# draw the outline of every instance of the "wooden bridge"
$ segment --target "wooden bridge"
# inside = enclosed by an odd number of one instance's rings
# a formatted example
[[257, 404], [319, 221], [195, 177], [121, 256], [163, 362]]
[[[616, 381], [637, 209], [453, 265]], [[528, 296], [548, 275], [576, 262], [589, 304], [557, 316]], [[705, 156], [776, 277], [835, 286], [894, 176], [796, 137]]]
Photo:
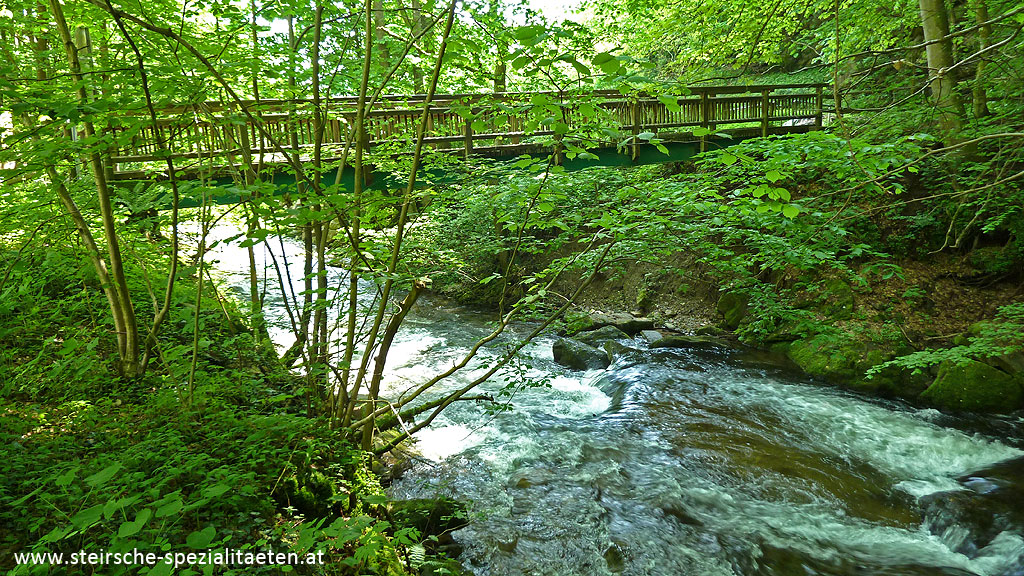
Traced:
[[[580, 135], [603, 150], [589, 164], [649, 163], [654, 143], [674, 143], [674, 152], [653, 161], [678, 160], [714, 145], [728, 145], [714, 134], [728, 134], [734, 142], [750, 137], [799, 132], [820, 128], [823, 123], [823, 84], [816, 84], [692, 87], [682, 96], [623, 95], [617, 91], [472, 94], [436, 95], [430, 105], [425, 142], [432, 148], [465, 156], [512, 157], [527, 153], [548, 153], [561, 147], [563, 134]], [[161, 109], [156, 129], [147, 122], [125, 122], [109, 126], [115, 143], [108, 153], [107, 175], [114, 180], [143, 180], [164, 169], [157, 129], [174, 160], [180, 177], [221, 177], [244, 162], [260, 172], [270, 172], [285, 164], [284, 153], [308, 160], [317, 139], [313, 100], [263, 100], [242, 102], [233, 106], [211, 102]], [[365, 138], [371, 146], [391, 145], [396, 153], [414, 137], [425, 103], [423, 96], [386, 96], [379, 99], [365, 119]], [[325, 163], [340, 157], [347, 143], [353, 140], [357, 103], [353, 96], [320, 100], [322, 159]]]

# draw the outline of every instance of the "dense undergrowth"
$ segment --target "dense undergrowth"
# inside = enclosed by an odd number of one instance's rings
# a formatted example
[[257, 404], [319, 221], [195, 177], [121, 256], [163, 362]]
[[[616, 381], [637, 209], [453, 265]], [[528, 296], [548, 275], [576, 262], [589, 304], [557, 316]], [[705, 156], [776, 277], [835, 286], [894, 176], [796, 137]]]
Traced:
[[[0, 502], [0, 567], [14, 574], [73, 574], [90, 568], [104, 574], [218, 573], [399, 574], [441, 562], [424, 553], [417, 529], [390, 522], [383, 489], [369, 469], [369, 459], [340, 434], [305, 414], [304, 386], [249, 336], [231, 302], [206, 286], [206, 303], [200, 317], [200, 353], [197, 360], [197, 386], [191, 398], [183, 398], [193, 334], [187, 304], [162, 338], [162, 355], [144, 378], [125, 382], [112, 374], [113, 336], [102, 294], [72, 249], [60, 243], [58, 227], [44, 246], [7, 254], [10, 267], [0, 294], [0, 418]], [[162, 559], [152, 566], [14, 566], [15, 554], [28, 553], [80, 553], [125, 553], [136, 549]], [[227, 549], [253, 553], [268, 551], [299, 554], [296, 565], [205, 567], [185, 562], [180, 567], [161, 562], [164, 556]], [[179, 283], [176, 298], [193, 303], [197, 284], [186, 276]], [[160, 249], [139, 238], [132, 249], [150, 251], [151, 275], [161, 270], [155, 255]]]

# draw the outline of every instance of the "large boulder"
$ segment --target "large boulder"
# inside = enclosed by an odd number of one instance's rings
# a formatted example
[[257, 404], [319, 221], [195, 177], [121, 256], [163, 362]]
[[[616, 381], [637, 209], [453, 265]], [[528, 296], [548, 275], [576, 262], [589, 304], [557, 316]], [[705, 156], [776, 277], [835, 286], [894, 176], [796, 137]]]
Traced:
[[1020, 377], [1024, 377], [1024, 350], [1016, 350], [1008, 353], [991, 357], [985, 359], [985, 362], [1013, 376]]
[[566, 338], [560, 338], [551, 346], [555, 362], [559, 364], [576, 370], [599, 369], [607, 368], [611, 362], [607, 352], [574, 339]]
[[729, 292], [721, 295], [717, 305], [717, 310], [722, 316], [724, 320], [724, 325], [730, 330], [734, 330], [738, 328], [747, 315], [749, 298], [745, 295], [737, 292]]
[[726, 348], [728, 345], [723, 341], [717, 338], [706, 336], [676, 335], [669, 335], [658, 339], [650, 344], [650, 348], [673, 348], [696, 349]]
[[863, 357], [865, 349], [848, 340], [822, 334], [813, 337], [792, 342], [786, 351], [789, 358], [806, 373], [816, 377], [849, 381], [863, 374], [863, 370], [859, 370], [859, 364], [871, 365], [879, 363], [866, 361]]
[[698, 328], [694, 331], [694, 334], [700, 336], [727, 337], [731, 334], [728, 331], [714, 325], [705, 325]]
[[607, 326], [612, 326], [630, 335], [638, 334], [641, 330], [652, 329], [654, 326], [654, 322], [651, 318], [637, 317], [627, 313], [594, 313], [589, 315], [589, 325], [583, 329], [592, 331]]
[[912, 369], [896, 366], [888, 366], [869, 377], [864, 377], [853, 381], [850, 386], [862, 392], [889, 397], [897, 397], [911, 399], [915, 398], [930, 386], [933, 376], [923, 372], [915, 374]]
[[593, 347], [601, 347], [605, 342], [613, 340], [621, 340], [630, 339], [631, 336], [617, 327], [612, 325], [607, 325], [600, 328], [579, 333], [573, 337], [577, 340]]
[[933, 383], [920, 395], [920, 399], [943, 409], [982, 412], [1009, 412], [1021, 407], [1024, 402], [1024, 391], [1019, 380], [1000, 370], [982, 362], [970, 360], [960, 364], [947, 361], [940, 366], [938, 375]]
[[838, 278], [831, 278], [824, 283], [822, 293], [824, 300], [820, 306], [820, 311], [826, 316], [835, 320], [846, 320], [851, 318], [854, 310], [854, 295], [853, 290], [850, 284]]
[[953, 490], [933, 493], [922, 497], [919, 503], [922, 509], [923, 525], [928, 531], [937, 536], [954, 551], [973, 558], [977, 556], [979, 550], [988, 545], [1005, 526], [998, 522], [998, 516], [987, 499], [971, 490]]

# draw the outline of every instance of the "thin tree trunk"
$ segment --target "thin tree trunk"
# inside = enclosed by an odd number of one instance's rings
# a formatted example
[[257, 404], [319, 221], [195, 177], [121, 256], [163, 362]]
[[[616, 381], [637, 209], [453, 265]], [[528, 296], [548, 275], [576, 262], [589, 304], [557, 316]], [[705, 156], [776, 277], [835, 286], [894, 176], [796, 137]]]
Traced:
[[[124, 377], [133, 378], [141, 374], [141, 349], [136, 317], [126, 279], [107, 180], [102, 159], [99, 153], [94, 150], [89, 153], [89, 159], [97, 190], [98, 203], [107, 247], [115, 299], [112, 311], [117, 329], [118, 349], [120, 358], [119, 371]], [[89, 99], [87, 85], [84, 79], [78, 53], [66, 21], [60, 0], [49, 0], [55, 23], [64, 45], [72, 78], [78, 86], [77, 93], [82, 105], [87, 104]], [[91, 139], [95, 134], [93, 123], [87, 120], [84, 124], [85, 137]]]
[[[974, 84], [972, 91], [973, 113], [976, 118], [981, 118], [990, 115], [987, 102], [987, 95], [984, 85], [984, 77], [986, 65], [986, 57], [982, 56], [979, 60], [977, 65]], [[991, 24], [984, 24], [990, 20], [986, 0], [976, 0], [975, 11], [976, 21], [979, 26], [978, 35], [979, 53], [990, 46]]]
[[[412, 289], [399, 305], [399, 310], [390, 320], [385, 330], [376, 356], [374, 369], [369, 388], [369, 398], [376, 400], [379, 395], [380, 386], [382, 381], [388, 353], [395, 337], [404, 319], [415, 303], [422, 291], [426, 286], [425, 282], [419, 280], [414, 282]], [[361, 444], [361, 449], [368, 452], [372, 446], [374, 423], [372, 419], [364, 426]], [[371, 402], [365, 414], [371, 414], [375, 405]]]
[[[316, 272], [317, 284], [312, 327], [313, 344], [310, 348], [309, 357], [312, 361], [311, 369], [306, 372], [312, 376], [312, 384], [317, 392], [317, 398], [322, 402], [328, 397], [327, 393], [326, 367], [327, 285], [325, 255], [326, 241], [323, 222], [319, 220], [313, 222], [311, 233], [313, 242], [309, 249], [315, 249]], [[322, 40], [323, 16], [323, 4], [317, 0], [314, 13], [313, 44], [311, 51], [312, 69], [313, 112], [314, 130], [313, 172], [314, 189], [319, 190], [321, 186], [322, 170], [322, 150], [325, 128], [325, 115], [322, 107], [321, 84], [320, 44]], [[312, 209], [319, 214], [323, 206], [315, 205]]]
[[926, 48], [932, 99], [937, 109], [939, 127], [946, 139], [955, 140], [959, 134], [963, 112], [963, 106], [957, 93], [955, 76], [946, 72], [953, 64], [953, 49], [949, 34], [949, 17], [943, 0], [919, 0], [925, 42], [932, 42]]
[[[423, 149], [432, 101], [438, 85], [448, 40], [453, 26], [456, 1], [453, 0], [447, 8], [448, 15], [427, 93], [423, 104], [424, 108], [418, 125], [416, 141], [403, 201], [399, 215], [385, 281], [380, 297], [377, 312], [370, 331], [353, 388], [358, 389], [361, 381], [366, 375], [368, 366], [384, 316], [389, 307], [389, 301], [400, 256], [409, 211], [414, 199], [414, 192]], [[378, 391], [371, 390], [364, 412], [364, 418], [373, 413]], [[364, 444], [366, 434], [370, 435], [372, 441], [373, 420], [369, 419], [364, 428]], [[386, 358], [387, 350], [382, 346], [378, 353], [378, 362], [383, 362]]]
[[[302, 225], [302, 236], [304, 248], [303, 273], [303, 304], [298, 323], [295, 343], [282, 355], [282, 362], [287, 366], [291, 366], [303, 353], [307, 342], [312, 301], [312, 227], [307, 223]], [[289, 73], [288, 84], [291, 92], [289, 98], [294, 100], [297, 83], [296, 74], [298, 45], [294, 32], [294, 17], [288, 16], [289, 56]], [[294, 104], [290, 104], [288, 111], [289, 139], [294, 165], [300, 165], [300, 159], [297, 118], [294, 109]], [[296, 185], [297, 201], [301, 202], [304, 195], [304, 186], [297, 180]]]
[[[346, 348], [344, 352], [342, 386], [347, 386], [350, 378], [355, 346], [355, 328], [357, 311], [358, 263], [360, 238], [359, 233], [360, 218], [359, 213], [363, 187], [364, 169], [364, 156], [369, 143], [365, 127], [367, 95], [372, 58], [373, 36], [373, 0], [364, 0], [365, 19], [364, 26], [364, 58], [357, 107], [357, 113], [355, 125], [356, 137], [353, 194], [355, 215], [352, 220], [352, 238], [353, 248], [356, 252], [353, 256], [350, 269], [349, 285], [348, 332], [346, 336]], [[343, 411], [342, 427], [347, 427], [351, 420], [355, 404], [358, 400], [358, 391], [361, 383], [358, 374], [351, 391], [347, 394], [348, 402], [344, 407], [339, 404], [338, 409]]]
[[120, 17], [115, 16], [115, 23], [136, 56], [136, 62], [151, 124], [156, 138], [157, 148], [162, 152], [166, 152], [165, 161], [172, 193], [172, 214], [171, 218], [172, 234], [171, 260], [162, 304], [154, 311], [153, 322], [144, 343], [145, 347], [141, 364], [140, 372], [146, 372], [160, 329], [170, 310], [177, 275], [180, 245], [179, 232], [180, 190], [174, 162], [162, 133], [159, 128], [159, 123], [150, 88], [149, 77], [142, 54]]

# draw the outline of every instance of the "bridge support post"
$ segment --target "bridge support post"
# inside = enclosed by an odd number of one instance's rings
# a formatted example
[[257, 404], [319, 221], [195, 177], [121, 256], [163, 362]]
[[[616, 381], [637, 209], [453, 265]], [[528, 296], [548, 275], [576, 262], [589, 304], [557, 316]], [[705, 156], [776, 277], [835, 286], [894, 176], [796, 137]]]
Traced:
[[761, 133], [762, 137], [766, 137], [769, 132], [769, 90], [762, 90], [761, 111]]
[[[255, 183], [256, 177], [252, 154], [253, 147], [250, 141], [249, 134], [249, 128], [251, 124], [247, 122], [243, 122], [237, 127], [240, 148], [243, 165], [242, 173], [243, 177], [243, 182], [247, 188]], [[236, 109], [236, 107], [232, 104], [229, 109], [233, 113]], [[226, 142], [230, 145], [230, 141]]]
[[820, 130], [823, 126], [823, 87], [819, 84], [816, 88], [815, 105], [815, 128]]
[[640, 132], [639, 99], [632, 101], [631, 108], [632, 134], [632, 160], [635, 161], [638, 157], [638, 137]]
[[466, 118], [464, 126], [464, 156], [467, 160], [473, 152], [473, 139], [472, 118]]
[[[700, 127], [706, 130], [710, 127], [708, 119], [709, 119], [709, 97], [707, 91], [701, 92], [700, 99]], [[707, 135], [705, 134], [700, 136], [700, 152], [707, 152]]]

